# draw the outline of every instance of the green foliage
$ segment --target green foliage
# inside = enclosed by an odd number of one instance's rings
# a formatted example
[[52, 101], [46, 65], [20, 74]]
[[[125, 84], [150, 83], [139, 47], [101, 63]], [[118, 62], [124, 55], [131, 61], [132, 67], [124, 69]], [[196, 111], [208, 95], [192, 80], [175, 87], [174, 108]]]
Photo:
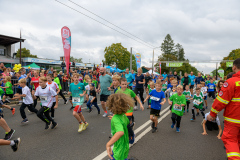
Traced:
[[174, 49], [174, 42], [170, 35], [171, 34], [167, 34], [162, 44], [161, 45], [161, 50], [163, 53], [164, 54], [169, 54], [176, 55], [176, 53]]
[[[33, 55], [31, 54], [29, 49], [23, 48], [21, 50], [21, 56], [22, 58], [27, 57], [38, 58], [37, 55]], [[18, 49], [16, 57], [19, 58], [20, 58], [20, 49]]]
[[[104, 53], [105, 53], [104, 58], [105, 56], [105, 61], [101, 61], [107, 65], [111, 66], [112, 65], [116, 65], [117, 63], [117, 67], [122, 70], [128, 68], [130, 68], [130, 52], [125, 48], [120, 44], [122, 43], [114, 43], [110, 46], [105, 48]], [[135, 57], [136, 56], [132, 55], [132, 69], [134, 70], [138, 69], [136, 67], [136, 62]]]
[[75, 58], [72, 56], [70, 56], [70, 62], [73, 62], [75, 60], [76, 63], [82, 63], [82, 58]]
[[181, 61], [185, 61], [185, 53], [183, 48], [181, 44], [180, 46], [179, 42], [175, 47], [176, 48], [176, 52], [178, 60]]

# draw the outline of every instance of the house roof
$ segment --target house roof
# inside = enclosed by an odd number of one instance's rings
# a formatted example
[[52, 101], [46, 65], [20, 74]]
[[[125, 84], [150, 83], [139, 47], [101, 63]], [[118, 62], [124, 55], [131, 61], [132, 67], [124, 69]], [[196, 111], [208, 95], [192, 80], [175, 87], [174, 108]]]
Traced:
[[13, 37], [8, 36], [4, 35], [1, 35], [0, 33], [0, 45], [6, 46], [20, 42], [24, 42], [26, 40], [24, 39]]

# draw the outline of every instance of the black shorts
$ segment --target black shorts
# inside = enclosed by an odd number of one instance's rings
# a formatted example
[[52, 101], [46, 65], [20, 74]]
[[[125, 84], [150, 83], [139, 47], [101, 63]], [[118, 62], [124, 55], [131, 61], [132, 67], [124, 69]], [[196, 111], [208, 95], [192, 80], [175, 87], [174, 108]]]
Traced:
[[17, 88], [17, 92], [18, 94], [22, 94], [22, 89]]
[[194, 85], [192, 85], [191, 84], [190, 89], [193, 89], [194, 87]]
[[211, 122], [212, 121], [207, 121], [206, 124], [207, 129], [210, 131], [214, 130], [218, 130], [219, 129], [217, 123]]
[[70, 95], [69, 100], [72, 100], [72, 96], [71, 97]]
[[106, 102], [109, 96], [110, 95], [106, 95], [102, 94], [101, 96], [100, 94], [100, 101], [102, 101]]
[[5, 94], [6, 98], [7, 97], [13, 98], [13, 94]]
[[151, 108], [150, 113], [150, 115], [153, 115], [159, 117], [160, 115], [160, 110], [158, 110]]

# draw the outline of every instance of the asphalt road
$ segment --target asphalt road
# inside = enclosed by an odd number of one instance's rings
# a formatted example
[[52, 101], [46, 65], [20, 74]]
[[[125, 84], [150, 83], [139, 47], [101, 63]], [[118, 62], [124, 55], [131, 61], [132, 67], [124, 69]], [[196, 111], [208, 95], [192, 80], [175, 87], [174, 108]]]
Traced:
[[[96, 108], [89, 114], [85, 103], [83, 107], [83, 114], [89, 124], [88, 128], [84, 131], [80, 133], [77, 132], [78, 128], [78, 123], [72, 115], [72, 111], [69, 110], [71, 104], [64, 105], [61, 99], [59, 107], [56, 111], [55, 115], [55, 119], [58, 124], [57, 128], [53, 130], [45, 130], [45, 125], [35, 114], [29, 113], [26, 108], [26, 112], [29, 122], [26, 126], [21, 124], [22, 119], [20, 118], [19, 106], [15, 106], [16, 110], [15, 116], [10, 113], [12, 112], [4, 108], [5, 119], [10, 127], [16, 130], [12, 140], [21, 137], [22, 142], [19, 150], [15, 154], [10, 148], [10, 146], [1, 146], [0, 155], [0, 160], [41, 160], [45, 159], [54, 160], [75, 160], [79, 159], [83, 160], [100, 159], [100, 154], [104, 155], [105, 147], [109, 139], [110, 131], [110, 119], [102, 117], [103, 112], [98, 116]], [[130, 147], [129, 158], [134, 158], [140, 160], [153, 159], [170, 160], [174, 159], [185, 160], [227, 160], [222, 141], [217, 139], [218, 131], [208, 131], [208, 135], [206, 136], [201, 135], [202, 131], [201, 120], [202, 122], [202, 117], [198, 116], [194, 122], [190, 122], [191, 116], [190, 112], [183, 115], [181, 125], [181, 132], [177, 134], [175, 129], [170, 129], [171, 121], [171, 115], [168, 109], [163, 110], [169, 106], [166, 103], [162, 108], [160, 120], [157, 134], [150, 131], [149, 110], [145, 104], [145, 111], [134, 111], [134, 115], [136, 123], [134, 130], [135, 130], [137, 143]], [[4, 130], [0, 127], [0, 136], [4, 137]], [[222, 111], [219, 115], [221, 123], [223, 120]], [[208, 103], [212, 104], [213, 100], [209, 98]], [[109, 158], [103, 156], [104, 160]], [[206, 113], [211, 109], [207, 109]], [[37, 108], [40, 108], [39, 103]], [[190, 109], [192, 106], [190, 103]]]

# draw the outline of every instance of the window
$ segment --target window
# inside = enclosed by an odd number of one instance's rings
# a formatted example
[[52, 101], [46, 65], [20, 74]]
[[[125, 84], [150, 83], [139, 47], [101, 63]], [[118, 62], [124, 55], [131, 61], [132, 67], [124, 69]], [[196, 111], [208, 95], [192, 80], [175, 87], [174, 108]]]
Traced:
[[0, 49], [0, 55], [6, 55], [4, 53], [4, 49]]

